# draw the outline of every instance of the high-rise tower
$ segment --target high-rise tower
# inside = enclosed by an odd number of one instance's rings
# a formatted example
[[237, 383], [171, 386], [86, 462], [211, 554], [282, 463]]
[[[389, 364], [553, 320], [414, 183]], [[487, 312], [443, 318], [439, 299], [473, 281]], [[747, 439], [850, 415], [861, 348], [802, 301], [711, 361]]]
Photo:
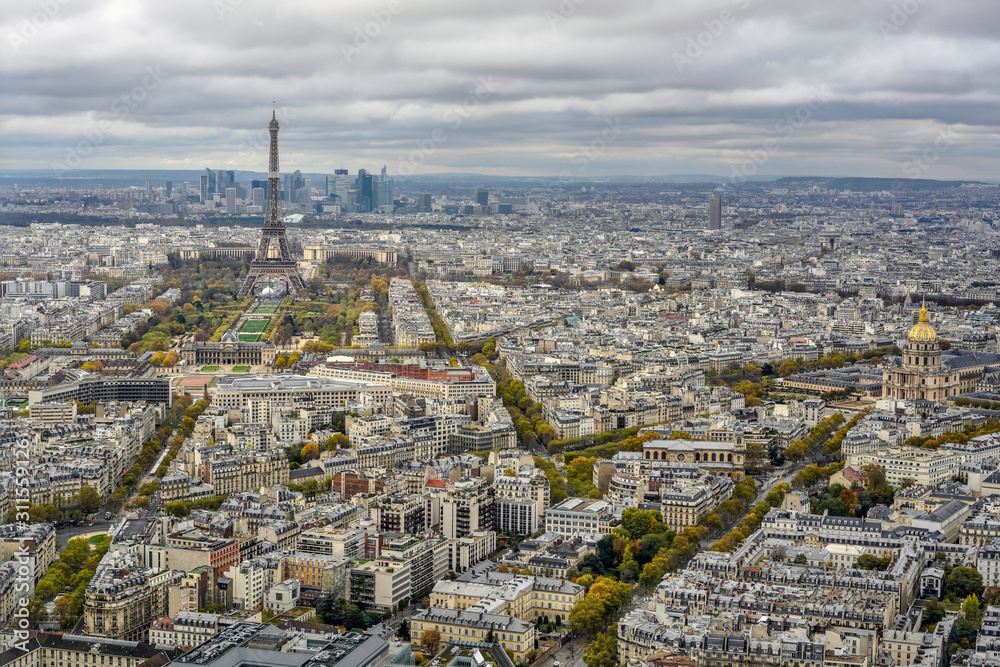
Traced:
[[[279, 125], [274, 112], [269, 125], [270, 141], [268, 183], [266, 199], [266, 212], [259, 245], [255, 258], [251, 262], [250, 269], [239, 292], [239, 296], [244, 296], [250, 293], [258, 282], [273, 277], [281, 277], [287, 284], [292, 295], [305, 288], [303, 281], [291, 256], [286, 236], [286, 230], [281, 213], [277, 138]], [[275, 244], [277, 257], [268, 258], [271, 243]]]
[[710, 198], [709, 211], [709, 221], [708, 230], [721, 230], [722, 210], [722, 200], [720, 196], [714, 196]]

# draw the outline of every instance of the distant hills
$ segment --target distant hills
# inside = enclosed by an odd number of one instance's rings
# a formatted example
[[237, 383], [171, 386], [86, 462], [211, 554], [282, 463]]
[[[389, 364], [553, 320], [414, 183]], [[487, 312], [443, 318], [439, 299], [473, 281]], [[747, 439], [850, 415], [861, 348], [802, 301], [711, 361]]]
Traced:
[[932, 190], [952, 188], [964, 185], [986, 185], [987, 183], [979, 181], [947, 181], [924, 179], [901, 179], [846, 177], [784, 177], [773, 181], [775, 186], [791, 188], [799, 188], [816, 186], [831, 190], [847, 190], [859, 192], [868, 192], [898, 190]]
[[[68, 170], [60, 174], [48, 169], [9, 169], [0, 171], [0, 185], [10, 186], [16, 183], [21, 186], [38, 187], [115, 187], [144, 186], [148, 180], [157, 188], [170, 180], [177, 189], [187, 180], [193, 188], [197, 188], [202, 170], [127, 170], [93, 169]], [[481, 185], [497, 187], [507, 185], [525, 187], [549, 187], [561, 185], [577, 186], [585, 184], [717, 183], [730, 184], [731, 178], [708, 174], [676, 174], [652, 176], [619, 175], [603, 176], [571, 176], [563, 178], [555, 176], [493, 176], [470, 173], [439, 173], [408, 176], [390, 174], [398, 183], [416, 186], [420, 184]], [[970, 184], [986, 185], [998, 181], [945, 181], [925, 179], [903, 179], [851, 177], [793, 176], [756, 176], [748, 179], [753, 182], [767, 182], [779, 187], [798, 189], [816, 186], [832, 190], [847, 190], [859, 192], [871, 192], [887, 190], [932, 190], [952, 188]], [[235, 174], [237, 182], [247, 183], [252, 180], [266, 178], [266, 172], [244, 171], [236, 170]], [[318, 186], [326, 174], [303, 172]]]

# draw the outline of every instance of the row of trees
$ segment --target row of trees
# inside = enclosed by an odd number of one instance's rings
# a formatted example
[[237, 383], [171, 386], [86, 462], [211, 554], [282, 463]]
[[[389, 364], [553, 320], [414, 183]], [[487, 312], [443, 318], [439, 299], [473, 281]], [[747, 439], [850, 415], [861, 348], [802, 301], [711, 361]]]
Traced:
[[180, 518], [188, 517], [192, 511], [202, 510], [217, 511], [229, 496], [214, 496], [196, 500], [171, 502], [165, 504], [164, 508], [168, 514]]
[[588, 667], [615, 667], [617, 663], [616, 635], [618, 614], [631, 600], [631, 583], [637, 582], [646, 589], [656, 585], [667, 572], [675, 571], [693, 555], [707, 531], [704, 527], [687, 527], [677, 534], [665, 524], [659, 511], [627, 508], [623, 511], [621, 523], [598, 542], [596, 553], [589, 554], [567, 573], [568, 578], [587, 588], [587, 595], [574, 606], [569, 615], [570, 630], [593, 637], [584, 651], [584, 660]]
[[[75, 538], [70, 540], [57, 561], [52, 564], [37, 585], [28, 607], [31, 627], [38, 627], [38, 623], [50, 618], [58, 623], [62, 629], [70, 629], [76, 624], [82, 612], [87, 587], [94, 575], [101, 559], [108, 550], [110, 540], [105, 540], [93, 548], [86, 538]], [[55, 600], [51, 613], [46, 612], [46, 604]]]
[[424, 282], [415, 280], [413, 283], [414, 288], [427, 314], [435, 334], [437, 341], [443, 342], [446, 349], [451, 350], [454, 346], [449, 332], [443, 320], [437, 312], [429, 291]]
[[518, 380], [513, 380], [503, 362], [492, 364], [481, 360], [482, 365], [490, 374], [497, 384], [497, 393], [510, 415], [520, 441], [529, 448], [540, 442], [547, 447], [557, 436], [556, 430], [542, 418], [543, 406], [526, 395], [524, 384]]
[[174, 402], [157, 432], [156, 439], [161, 446], [169, 446], [169, 451], [155, 473], [157, 477], [162, 479], [166, 474], [170, 464], [175, 457], [183, 443], [193, 432], [198, 418], [208, 406], [208, 400], [203, 398], [195, 402], [190, 394], [186, 393]]
[[988, 419], [978, 428], [970, 424], [965, 425], [962, 430], [945, 433], [938, 437], [924, 436], [917, 436], [909, 438], [904, 444], [911, 446], [916, 446], [935, 450], [945, 443], [952, 443], [965, 444], [970, 440], [980, 436], [993, 434], [1000, 431], [1000, 420], [993, 418]]
[[843, 458], [841, 447], [843, 440], [846, 436], [868, 413], [871, 409], [866, 409], [853, 416], [847, 423], [842, 425], [828, 442], [823, 446], [823, 452], [829, 459], [838, 460]]
[[829, 479], [832, 475], [844, 467], [843, 461], [835, 461], [824, 467], [815, 464], [811, 464], [796, 474], [791, 483], [792, 489], [808, 489], [817, 485], [824, 481]]
[[[88, 514], [92, 514], [98, 511], [102, 505], [101, 495], [91, 486], [84, 484], [71, 500], [65, 501], [60, 498], [56, 504], [28, 505], [28, 523], [57, 523], [62, 521], [77, 520]], [[15, 523], [19, 507], [13, 507], [6, 512], [5, 523]]]
[[[578, 457], [590, 458], [609, 459], [618, 451], [641, 452], [644, 444], [652, 440], [660, 439], [662, 437], [660, 433], [653, 431], [648, 431], [638, 436], [638, 428], [622, 431], [608, 432], [616, 435], [612, 437], [621, 437], [622, 432], [627, 434], [623, 439], [610, 441], [588, 447], [584, 449], [565, 453], [564, 460], [568, 465], [573, 463]], [[676, 432], [668, 439], [691, 439], [690, 433], [682, 432]]]
[[801, 440], [796, 440], [785, 449], [784, 456], [788, 459], [794, 461], [800, 461], [804, 459], [826, 442], [829, 437], [847, 419], [838, 412], [833, 415], [821, 421], [811, 429], [808, 435]]
[[[764, 517], [772, 508], [780, 506], [788, 489], [788, 484], [780, 483], [770, 490], [762, 501], [756, 503], [737, 525], [711, 547], [712, 551], [730, 551], [758, 528]], [[757, 495], [756, 482], [750, 477], [746, 477], [734, 488], [733, 499], [748, 508]]]

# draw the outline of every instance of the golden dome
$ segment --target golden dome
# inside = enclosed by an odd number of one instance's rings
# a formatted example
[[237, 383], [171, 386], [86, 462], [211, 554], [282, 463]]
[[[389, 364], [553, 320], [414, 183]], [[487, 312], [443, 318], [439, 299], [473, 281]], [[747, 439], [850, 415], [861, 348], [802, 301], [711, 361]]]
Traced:
[[929, 324], [925, 300], [921, 307], [918, 323], [911, 328], [908, 334], [908, 340], [916, 342], [932, 342], [937, 340], [936, 330]]

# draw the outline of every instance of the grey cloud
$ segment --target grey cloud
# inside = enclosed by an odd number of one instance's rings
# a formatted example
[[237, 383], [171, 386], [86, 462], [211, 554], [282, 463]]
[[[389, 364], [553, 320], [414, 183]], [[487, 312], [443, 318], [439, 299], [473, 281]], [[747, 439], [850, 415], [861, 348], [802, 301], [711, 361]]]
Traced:
[[[39, 2], [9, 0], [1, 20], [0, 166], [45, 168], [100, 119], [115, 119], [112, 102], [141, 84], [146, 66], [160, 66], [168, 78], [122, 119], [86, 160], [87, 168], [216, 166], [254, 157], [240, 148], [265, 125], [273, 99], [292, 114], [283, 127], [283, 167], [320, 170], [390, 165], [438, 128], [448, 136], [421, 168], [430, 171], [468, 170], [553, 175], [614, 116], [627, 120], [628, 128], [607, 152], [588, 166], [588, 174], [728, 173], [730, 165], [775, 132], [774, 125], [821, 87], [831, 99], [812, 113], [808, 124], [783, 140], [761, 173], [898, 175], [898, 164], [948, 126], [962, 126], [962, 137], [929, 177], [990, 177], [995, 174], [1000, 135], [997, 124], [1000, 5], [983, 0], [952, 3], [912, 0], [915, 12], [893, 15], [895, 2], [873, 0], [839, 3], [817, 0], [581, 0], [460, 3], [448, 0], [389, 0], [266, 2], [255, 0], [107, 1], [67, 2], [15, 50], [10, 42], [39, 9]], [[495, 91], [467, 106], [481, 76], [498, 82]], [[356, 29], [373, 33], [366, 44], [355, 45]], [[690, 61], [678, 68], [676, 54]]]

